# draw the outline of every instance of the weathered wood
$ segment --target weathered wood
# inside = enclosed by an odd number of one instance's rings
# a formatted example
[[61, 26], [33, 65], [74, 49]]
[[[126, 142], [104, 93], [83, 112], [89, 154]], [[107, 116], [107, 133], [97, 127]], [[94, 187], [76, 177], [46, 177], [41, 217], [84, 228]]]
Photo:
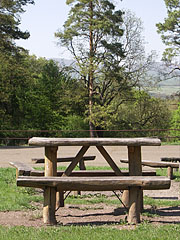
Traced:
[[[42, 170], [36, 170], [32, 167], [28, 166], [28, 165], [21, 162], [10, 162], [9, 164], [14, 167], [18, 170], [18, 175], [21, 176], [21, 175], [28, 176], [44, 176], [44, 171]], [[86, 177], [102, 176], [116, 176], [115, 172], [112, 170], [76, 170], [78, 171], [74, 171], [69, 175], [72, 176]], [[143, 176], [155, 176], [156, 174], [156, 172], [151, 170], [144, 170], [142, 173]], [[129, 171], [127, 170], [121, 170], [123, 176], [127, 176], [129, 175]], [[64, 171], [60, 170], [62, 171], [57, 171], [57, 176], [62, 176], [64, 172]]]
[[[128, 146], [128, 152], [129, 174], [131, 176], [141, 176], [142, 174], [141, 157], [141, 146]], [[124, 204], [128, 209], [129, 206], [129, 193], [128, 191], [124, 191], [122, 196], [122, 200]], [[139, 204], [142, 212], [143, 208], [143, 194], [142, 190], [140, 190], [141, 194], [141, 198]]]
[[[111, 170], [77, 170], [79, 171], [74, 171], [69, 175], [71, 176], [88, 177], [93, 176], [91, 177], [100, 176], [116, 176], [115, 172]], [[44, 176], [44, 171], [37, 170], [33, 170], [30, 172], [30, 176]], [[142, 173], [143, 176], [155, 176], [156, 174], [156, 172], [151, 170], [152, 171], [144, 170]], [[129, 171], [127, 170], [121, 170], [121, 172], [123, 175], [124, 176], [129, 176]], [[62, 176], [64, 172], [64, 171], [57, 171], [57, 176]]]
[[[154, 161], [147, 160], [143, 160], [141, 164], [144, 166], [155, 167], [155, 168], [158, 167], [156, 168], [163, 167], [161, 168], [165, 167], [164, 168], [170, 167], [175, 168], [179, 168], [179, 163], [172, 162]], [[123, 159], [119, 161], [123, 162], [121, 163], [128, 163], [128, 160]]]
[[19, 176], [23, 175], [30, 176], [31, 171], [35, 170], [31, 167], [21, 162], [9, 162], [10, 165], [16, 168], [16, 178]]
[[139, 187], [130, 187], [129, 192], [129, 206], [128, 219], [128, 223], [131, 224], [135, 224], [140, 223], [140, 213], [141, 211], [139, 203], [141, 200], [141, 190], [140, 192]]
[[58, 148], [56, 147], [45, 147], [45, 176], [56, 176], [57, 174], [57, 152]]
[[[167, 168], [167, 174], [170, 179], [173, 179], [173, 168], [177, 168], [175, 169], [179, 168], [179, 163], [171, 162], [157, 161], [143, 160], [142, 163], [143, 166], [147, 166], [157, 168]], [[127, 163], [130, 161], [126, 160], [119, 160], [123, 163]]]
[[164, 157], [160, 159], [162, 160], [160, 161], [171, 162], [180, 162], [180, 158], [176, 157]]
[[[57, 158], [57, 162], [71, 162], [76, 158], [74, 157], [65, 157], [61, 158]], [[84, 161], [90, 161], [95, 160], [96, 156], [85, 156], [81, 159]], [[32, 158], [32, 162], [35, 163], [44, 163], [44, 158]]]
[[86, 151], [88, 150], [89, 146], [83, 146], [78, 153], [75, 158], [70, 164], [66, 170], [65, 171], [63, 175], [65, 176], [69, 176], [78, 163], [82, 158]]
[[159, 146], [162, 144], [161, 143], [160, 139], [156, 138], [107, 138], [48, 138], [38, 137], [34, 137], [28, 140], [30, 141], [28, 142], [30, 146]]
[[129, 187], [140, 187], [146, 190], [167, 189], [170, 187], [170, 181], [168, 178], [159, 176], [150, 176], [152, 177], [144, 176], [126, 176], [104, 177], [80, 177], [82, 178], [76, 177], [43, 177], [23, 176], [19, 176], [17, 180], [17, 186], [31, 187], [40, 188], [51, 187], [55, 187], [59, 190], [64, 191], [71, 191], [75, 190], [84, 191], [103, 191], [122, 190], [129, 189]]
[[[43, 215], [44, 223], [49, 224], [56, 224], [55, 212], [56, 204], [56, 189], [51, 187], [46, 186], [44, 189], [44, 198]], [[57, 152], [58, 148], [56, 147], [45, 147], [45, 177], [53, 176], [57, 176]]]
[[108, 153], [103, 146], [97, 146], [97, 148], [103, 156], [107, 162], [114, 171], [117, 176], [121, 176], [123, 175], [121, 171], [112, 159], [110, 155]]
[[43, 213], [43, 220], [45, 224], [51, 225], [55, 225], [57, 223], [55, 215], [56, 199], [56, 188], [52, 187], [45, 187], [44, 190], [44, 196]]
[[170, 179], [173, 179], [173, 168], [172, 167], [168, 167], [167, 170], [167, 174]]

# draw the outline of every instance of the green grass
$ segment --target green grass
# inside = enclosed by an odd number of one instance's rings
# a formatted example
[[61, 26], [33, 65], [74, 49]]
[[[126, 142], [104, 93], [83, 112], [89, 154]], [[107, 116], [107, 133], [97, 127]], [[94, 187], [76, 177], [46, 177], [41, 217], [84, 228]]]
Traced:
[[180, 225], [175, 225], [153, 226], [149, 224], [141, 224], [133, 230], [121, 230], [107, 226], [105, 227], [79, 226], [63, 226], [42, 228], [24, 227], [0, 227], [0, 240], [25, 240], [23, 239], [30, 240], [45, 240], [43, 239], [49, 240], [53, 239], [54, 240], [102, 240], [106, 239], [111, 240], [125, 240], [123, 239], [130, 240], [171, 240], [180, 239]]
[[[34, 202], [39, 202], [43, 203], [43, 196], [37, 192], [32, 188], [17, 187], [16, 184], [15, 169], [11, 168], [0, 168], [0, 211], [6, 211], [30, 209], [35, 209], [35, 205]], [[98, 194], [90, 194], [74, 196], [69, 196], [66, 200], [66, 204], [75, 204], [91, 205], [95, 204], [102, 203], [109, 205], [115, 205], [120, 206], [120, 201], [112, 194], [110, 198], [105, 195], [100, 193]], [[145, 205], [158, 206], [156, 207], [163, 206], [180, 206], [180, 201], [175, 201], [161, 200], [144, 197], [144, 201]], [[161, 169], [157, 170], [157, 174], [163, 176], [167, 175], [167, 169]], [[111, 169], [108, 167], [87, 167], [88, 170]], [[180, 181], [180, 176], [179, 172], [175, 172], [176, 181]], [[60, 167], [59, 169], [64, 169], [64, 167]]]
[[[163, 168], [159, 169], [156, 169], [156, 174], [159, 176], [167, 176], [167, 168]], [[175, 182], [176, 181], [180, 181], [180, 174], [179, 169], [177, 172], [174, 168], [173, 170], [173, 174]]]
[[17, 187], [16, 184], [16, 173], [15, 169], [9, 168], [0, 168], [0, 211], [7, 211], [16, 210], [29, 209], [36, 208], [30, 203], [33, 202], [38, 202], [43, 200], [42, 196], [38, 195], [37, 194], [35, 190], [31, 188], [25, 188]]
[[[64, 226], [58, 225], [55, 227], [43, 227], [39, 228], [29, 227], [8, 227], [0, 226], [0, 240], [22, 240], [32, 240], [36, 239], [39, 240], [43, 239], [64, 240], [99, 240], [103, 239], [116, 240], [133, 240], [161, 240], [180, 239], [180, 225], [171, 224], [165, 225], [157, 225], [154, 227], [152, 223], [145, 222], [132, 228], [123, 222], [119, 222], [119, 224], [114, 225], [109, 224], [101, 226], [89, 226], [91, 225], [83, 226]], [[37, 193], [34, 189], [29, 188], [17, 187], [15, 177], [15, 169], [9, 168], [0, 168], [0, 211], [22, 210], [27, 209], [33, 209], [35, 205], [32, 203], [42, 201], [42, 196]], [[109, 197], [103, 194], [88, 194], [76, 197], [72, 196], [67, 198], [66, 203], [72, 204], [82, 204], [85, 211], [87, 205], [93, 208], [95, 203], [102, 203], [120, 206], [119, 200], [112, 195]], [[180, 205], [180, 201], [159, 200], [146, 197], [144, 199], [145, 205], [149, 205], [156, 210], [156, 207], [163, 206], [167, 206], [171, 207]], [[142, 215], [152, 217], [157, 215], [156, 211], [149, 212], [146, 210]], [[88, 167], [88, 169], [95, 170], [101, 169], [105, 170], [111, 168], [92, 167]], [[164, 175], [167, 173], [167, 169], [157, 171], [158, 175]], [[180, 174], [175, 172], [177, 179]], [[120, 229], [124, 227], [128, 229]]]

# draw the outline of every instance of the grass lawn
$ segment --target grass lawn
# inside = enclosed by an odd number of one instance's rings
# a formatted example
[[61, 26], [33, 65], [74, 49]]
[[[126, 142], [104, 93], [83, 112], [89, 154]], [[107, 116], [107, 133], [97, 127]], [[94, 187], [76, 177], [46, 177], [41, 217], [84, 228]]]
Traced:
[[[90, 226], [63, 226], [59, 225], [55, 227], [43, 227], [39, 228], [29, 227], [10, 227], [0, 226], [0, 240], [12, 240], [21, 239], [32, 240], [36, 239], [40, 240], [51, 239], [75, 240], [84, 239], [98, 240], [105, 239], [112, 240], [116, 239], [121, 240], [121, 239], [125, 240], [131, 239], [135, 240], [148, 239], [156, 240], [167, 239], [180, 239], [180, 224], [172, 224], [155, 226], [149, 223], [143, 223], [128, 229], [122, 229], [128, 224], [121, 222], [117, 225]], [[16, 187], [15, 173], [15, 169], [11, 168], [0, 168], [0, 211], [5, 211], [35, 209], [33, 202], [43, 202], [42, 194], [30, 188], [26, 188]], [[112, 198], [102, 194], [98, 194], [96, 195], [84, 195], [77, 197], [68, 197], [65, 203], [76, 204], [88, 204], [102, 203], [119, 206], [119, 200], [113, 197]], [[155, 200], [151, 198], [145, 197], [144, 203], [153, 206], [180, 206], [180, 201]], [[166, 175], [167, 169], [163, 170], [158, 170], [157, 175]], [[175, 172], [177, 182], [180, 178], [179, 173]], [[101, 169], [96, 167], [95, 169]]]
[[4, 227], [0, 226], [0, 240], [36, 240], [34, 239], [41, 240], [72, 240], [106, 240], [104, 239], [113, 240], [171, 240], [180, 239], [180, 225], [171, 225], [157, 226], [153, 226], [149, 224], [140, 224], [133, 230], [122, 230], [111, 227], [102, 227], [80, 226], [69, 226], [61, 227], [63, 226], [55, 227], [38, 228], [26, 227]]

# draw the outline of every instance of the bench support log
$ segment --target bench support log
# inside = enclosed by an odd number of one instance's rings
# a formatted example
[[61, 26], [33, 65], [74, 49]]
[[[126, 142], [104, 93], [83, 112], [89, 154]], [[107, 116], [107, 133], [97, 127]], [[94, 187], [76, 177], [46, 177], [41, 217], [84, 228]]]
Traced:
[[[54, 188], [46, 187], [44, 190], [44, 198], [43, 215], [44, 223], [47, 224], [53, 225], [56, 224], [55, 211], [56, 206], [59, 205], [60, 199], [57, 199], [57, 203], [56, 201], [56, 189]], [[53, 176], [57, 176], [57, 152], [58, 148], [56, 147], [45, 147], [45, 177]]]
[[154, 176], [150, 177], [140, 176], [127, 176], [103, 177], [80, 177], [41, 177], [23, 176], [19, 176], [17, 180], [17, 186], [31, 187], [40, 188], [44, 188], [44, 199], [43, 218], [45, 224], [56, 224], [55, 212], [56, 194], [56, 190], [65, 191], [79, 190], [86, 191], [101, 191], [124, 190], [129, 190], [129, 205], [128, 222], [132, 224], [136, 224], [140, 222], [140, 205], [139, 203], [141, 199], [141, 189], [150, 190], [168, 189], [170, 186], [170, 180], [165, 177]]
[[55, 215], [56, 198], [56, 188], [50, 187], [46, 187], [44, 190], [44, 197], [43, 214], [43, 219], [44, 223], [49, 225], [53, 225], [57, 224], [56, 218]]
[[141, 201], [141, 191], [139, 187], [131, 187], [129, 190], [129, 205], [128, 222], [130, 224], [135, 224], [140, 223], [140, 213], [141, 211], [139, 202]]
[[[129, 175], [132, 176], [132, 175], [137, 176], [142, 176], [142, 172], [141, 157], [141, 147], [139, 146], [133, 147], [135, 146], [128, 146], [128, 152], [129, 170]], [[129, 207], [129, 198], [130, 198], [129, 194], [129, 190], [125, 190], [123, 193], [122, 200], [124, 204], [128, 209]], [[142, 213], [143, 209], [143, 192], [144, 191], [140, 190], [141, 197], [139, 199], [139, 207], [141, 210]], [[133, 170], [136, 169], [136, 172]]]

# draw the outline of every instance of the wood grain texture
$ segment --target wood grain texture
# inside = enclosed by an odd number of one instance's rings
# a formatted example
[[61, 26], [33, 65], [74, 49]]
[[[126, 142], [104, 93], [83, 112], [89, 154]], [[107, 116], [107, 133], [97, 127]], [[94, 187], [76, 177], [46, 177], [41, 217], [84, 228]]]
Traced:
[[[88, 177], [112, 176], [116, 176], [115, 172], [111, 170], [76, 170], [78, 171], [74, 171], [69, 175], [71, 176]], [[32, 176], [44, 176], [44, 171], [34, 169], [34, 170], [31, 171], [29, 175]], [[156, 176], [156, 171], [149, 170], [145, 170], [142, 172], [142, 176]], [[124, 176], [129, 176], [129, 171], [127, 170], [121, 170], [121, 172], [123, 175]], [[62, 176], [64, 172], [65, 171], [57, 171], [57, 176]]]
[[83, 191], [101, 191], [124, 190], [130, 187], [140, 187], [145, 190], [154, 189], [166, 189], [170, 188], [170, 181], [167, 177], [155, 176], [131, 176], [99, 177], [44, 177], [23, 176], [19, 176], [17, 180], [17, 186], [32, 187], [42, 188], [49, 187], [54, 187], [62, 191], [74, 190]]
[[[76, 158], [74, 157], [64, 157], [62, 158], [57, 158], [57, 162], [70, 162], [74, 160]], [[96, 156], [85, 156], [81, 159], [84, 161], [90, 161], [95, 160]], [[44, 158], [32, 158], [32, 162], [35, 163], [44, 163]]]
[[161, 143], [160, 139], [156, 138], [46, 138], [38, 137], [34, 137], [30, 139], [29, 140], [29, 145], [34, 146], [159, 146], [162, 144]]
[[[179, 163], [172, 162], [156, 161], [144, 160], [140, 163], [144, 166], [156, 167], [160, 168], [158, 167], [163, 167], [167, 168], [165, 167], [179, 168]], [[120, 160], [122, 163], [129, 163], [129, 161], [124, 159]]]

